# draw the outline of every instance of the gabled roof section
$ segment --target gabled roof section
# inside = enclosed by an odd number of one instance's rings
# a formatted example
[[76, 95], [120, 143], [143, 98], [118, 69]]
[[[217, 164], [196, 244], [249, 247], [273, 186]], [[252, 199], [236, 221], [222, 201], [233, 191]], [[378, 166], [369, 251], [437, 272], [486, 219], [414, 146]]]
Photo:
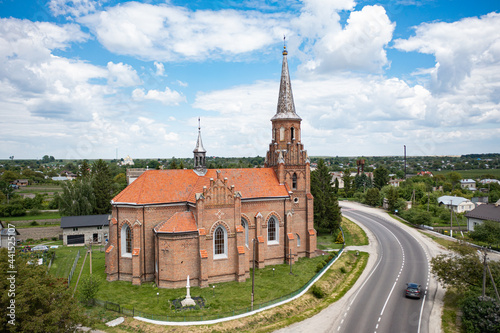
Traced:
[[291, 85], [287, 60], [287, 51], [285, 45], [283, 55], [282, 69], [279, 95], [278, 99], [277, 112], [271, 120], [286, 119], [290, 119], [301, 120], [301, 118], [296, 114]]
[[61, 221], [60, 227], [63, 228], [84, 227], [101, 226], [109, 226], [109, 214], [104, 214], [102, 215], [95, 215], [73, 216], [62, 216]]
[[462, 203], [464, 202], [471, 201], [463, 197], [449, 196], [442, 196], [438, 198], [438, 203], [441, 203], [446, 205], [450, 205], [457, 206]]
[[468, 218], [474, 218], [482, 220], [489, 220], [493, 221], [500, 222], [500, 206], [495, 204], [481, 204], [471, 211], [468, 212], [464, 215]]
[[155, 232], [160, 233], [175, 233], [194, 232], [198, 231], [193, 213], [191, 212], [176, 212], [172, 217], [165, 221], [159, 224], [154, 228]]
[[[192, 170], [149, 170], [145, 172], [115, 197], [112, 201], [113, 204], [134, 204], [138, 205], [153, 204], [167, 204], [187, 202], [196, 203], [196, 193], [202, 193], [204, 185], [208, 189], [210, 186], [210, 178], [217, 179], [217, 170], [213, 169], [209, 169], [205, 175], [198, 175]], [[229, 179], [227, 181], [228, 186], [235, 185], [235, 191], [240, 192], [242, 200], [248, 199], [267, 198], [275, 198], [288, 197], [289, 194], [285, 186], [280, 184], [273, 169], [271, 168], [249, 168], [247, 169], [220, 169], [220, 177]]]

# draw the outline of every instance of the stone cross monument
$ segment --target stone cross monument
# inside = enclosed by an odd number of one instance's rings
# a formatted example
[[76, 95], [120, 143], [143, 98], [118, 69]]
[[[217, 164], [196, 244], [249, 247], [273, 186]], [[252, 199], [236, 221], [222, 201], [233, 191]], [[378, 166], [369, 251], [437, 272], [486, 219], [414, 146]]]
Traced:
[[190, 290], [189, 275], [187, 277], [187, 283], [186, 287], [187, 291], [187, 294], [185, 299], [181, 301], [181, 303], [183, 307], [190, 306], [194, 306], [196, 305], [195, 301], [191, 298], [190, 294]]

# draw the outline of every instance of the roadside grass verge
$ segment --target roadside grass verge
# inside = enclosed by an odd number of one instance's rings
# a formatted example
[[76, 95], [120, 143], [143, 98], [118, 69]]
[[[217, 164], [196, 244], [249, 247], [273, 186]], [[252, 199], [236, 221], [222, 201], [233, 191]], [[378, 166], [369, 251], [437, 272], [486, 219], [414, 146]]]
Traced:
[[[322, 289], [326, 295], [323, 299], [316, 298], [310, 290], [301, 297], [283, 305], [246, 317], [213, 325], [179, 326], [163, 326], [146, 323], [129, 317], [125, 317], [125, 322], [119, 326], [110, 328], [101, 323], [96, 323], [96, 328], [104, 329], [110, 333], [135, 332], [163, 332], [167, 330], [182, 333], [191, 332], [195, 333], [230, 332], [271, 332], [313, 316], [341, 298], [352, 286], [357, 280], [366, 266], [369, 254], [362, 252], [357, 256], [354, 251], [343, 253], [315, 285]], [[104, 315], [108, 321], [115, 318], [120, 314], [113, 314], [98, 307], [88, 309], [94, 318]], [[186, 291], [181, 288], [182, 294]]]
[[444, 302], [442, 316], [442, 327], [443, 333], [457, 333], [461, 332], [460, 319], [457, 313], [460, 313], [460, 309], [459, 305], [461, 298], [460, 294], [453, 290], [447, 289], [444, 298]]
[[[368, 245], [368, 239], [364, 231], [356, 224], [351, 221], [348, 218], [344, 217], [342, 219], [342, 228], [344, 232], [344, 240], [346, 246], [357, 245]], [[328, 234], [321, 234], [317, 236], [317, 248], [323, 250], [337, 250], [341, 248], [342, 244], [335, 243], [337, 237], [338, 231], [332, 235]]]

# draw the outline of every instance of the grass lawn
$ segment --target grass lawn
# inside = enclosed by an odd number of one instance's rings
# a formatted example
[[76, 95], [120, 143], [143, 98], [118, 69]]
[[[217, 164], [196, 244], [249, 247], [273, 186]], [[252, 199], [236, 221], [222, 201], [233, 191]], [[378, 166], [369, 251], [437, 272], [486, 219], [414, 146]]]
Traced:
[[73, 247], [61, 246], [54, 250], [56, 254], [55, 258], [53, 262], [49, 273], [55, 276], [62, 278], [67, 278], [69, 274], [77, 253], [80, 249], [80, 255], [84, 254], [84, 249], [81, 247]]
[[[129, 282], [123, 281], [107, 282], [104, 270], [105, 258], [105, 253], [94, 248], [92, 256], [92, 272], [103, 280], [96, 298], [105, 301], [117, 303], [130, 309], [138, 310], [149, 314], [183, 316], [212, 316], [235, 313], [248, 311], [251, 303], [251, 291], [252, 283], [250, 278], [245, 282], [231, 282], [215, 284], [215, 290], [211, 286], [207, 288], [191, 287], [191, 296], [202, 297], [205, 302], [205, 308], [198, 310], [184, 311], [179, 314], [172, 305], [172, 301], [179, 298], [183, 299], [186, 294], [185, 288], [173, 289], [157, 288], [154, 283], [145, 283], [140, 286], [134, 286]], [[256, 270], [255, 277], [255, 287], [254, 304], [256, 309], [258, 304], [271, 301], [298, 290], [308, 282], [316, 273], [316, 266], [327, 258], [321, 256], [312, 259], [300, 258], [292, 267], [293, 275], [289, 275], [290, 267], [286, 264], [276, 265]], [[82, 253], [69, 288], [74, 289], [86, 253]], [[89, 258], [87, 258], [82, 274], [81, 282], [90, 271]], [[71, 266], [72, 261], [68, 258], [65, 264]]]
[[[471, 170], [455, 170], [465, 179], [475, 179], [480, 177], [483, 175], [492, 175], [496, 178], [500, 178], [500, 169], [475, 169]], [[454, 170], [444, 170], [440, 171], [432, 171], [434, 175], [441, 174], [445, 175], [447, 174], [453, 171]]]
[[[366, 235], [362, 229], [357, 225], [348, 219], [343, 216], [342, 223], [342, 227], [344, 232], [345, 242], [346, 246], [353, 245], [368, 245], [368, 239]], [[326, 233], [317, 235], [317, 248], [323, 250], [330, 250], [334, 249], [339, 250], [343, 245], [335, 243], [337, 236], [337, 232], [332, 235]]]
[[[39, 220], [56, 219], [60, 219], [61, 215], [57, 212], [41, 212], [40, 214], [36, 215], [28, 215], [13, 217], [1, 217], [2, 221], [14, 221], [12, 222], [19, 221], [31, 221], [35, 220], [35, 221]], [[43, 226], [43, 223], [39, 223], [42, 224], [38, 226]]]
[[460, 325], [458, 314], [460, 311], [459, 303], [460, 301], [460, 295], [454, 291], [448, 289], [445, 294], [444, 298], [444, 302], [442, 316], [442, 328], [444, 333], [456, 333], [461, 332]]

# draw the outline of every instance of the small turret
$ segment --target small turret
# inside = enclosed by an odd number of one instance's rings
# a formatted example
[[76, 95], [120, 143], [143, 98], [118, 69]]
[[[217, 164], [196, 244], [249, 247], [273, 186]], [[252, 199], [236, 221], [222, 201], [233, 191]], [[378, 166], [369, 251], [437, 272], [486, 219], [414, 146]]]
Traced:
[[203, 146], [201, 137], [201, 133], [200, 118], [198, 118], [199, 125], [198, 128], [198, 137], [195, 149], [193, 150], [194, 156], [194, 169], [195, 173], [201, 176], [205, 175], [207, 171], [206, 166], [206, 151]]

